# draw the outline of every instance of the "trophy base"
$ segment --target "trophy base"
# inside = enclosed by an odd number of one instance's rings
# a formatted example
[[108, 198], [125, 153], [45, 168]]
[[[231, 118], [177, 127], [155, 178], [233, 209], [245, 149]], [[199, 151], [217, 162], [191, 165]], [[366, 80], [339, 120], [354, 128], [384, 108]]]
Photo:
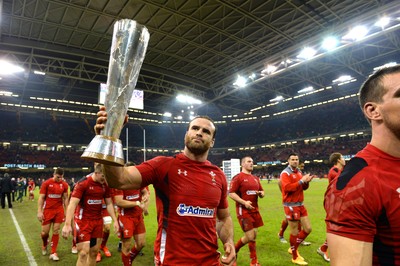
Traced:
[[81, 158], [91, 161], [97, 162], [103, 164], [117, 166], [124, 166], [123, 148], [120, 140], [115, 138], [110, 137], [101, 135], [96, 135], [89, 144], [81, 156]]

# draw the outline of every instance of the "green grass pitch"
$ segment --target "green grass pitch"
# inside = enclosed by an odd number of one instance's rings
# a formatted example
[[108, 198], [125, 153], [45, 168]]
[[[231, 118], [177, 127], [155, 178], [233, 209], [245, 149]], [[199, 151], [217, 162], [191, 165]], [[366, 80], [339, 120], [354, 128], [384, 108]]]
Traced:
[[[289, 244], [282, 244], [278, 239], [277, 234], [284, 216], [281, 198], [276, 179], [269, 184], [264, 179], [262, 183], [266, 195], [263, 199], [259, 199], [260, 211], [264, 221], [264, 226], [259, 229], [257, 237], [257, 253], [260, 264], [272, 266], [291, 265], [291, 257], [288, 253]], [[36, 217], [37, 207], [38, 189], [36, 189], [35, 202], [29, 201], [25, 197], [22, 203], [14, 202], [13, 212], [35, 260], [38, 265], [75, 265], [77, 256], [71, 253], [71, 239], [65, 240], [60, 237], [58, 249], [59, 262], [50, 261], [48, 257], [41, 254], [40, 224]], [[325, 240], [325, 212], [323, 208], [323, 198], [327, 185], [327, 180], [316, 179], [310, 183], [310, 187], [305, 193], [305, 205], [308, 211], [313, 230], [306, 240], [313, 243], [309, 246], [300, 246], [299, 251], [310, 265], [328, 265], [315, 251]], [[30, 265], [16, 228], [13, 222], [10, 211], [6, 208], [0, 210], [0, 265], [10, 266], [17, 265]], [[151, 201], [149, 215], [145, 219], [147, 234], [146, 238], [147, 244], [143, 250], [144, 256], [138, 256], [132, 265], [148, 266], [153, 265], [153, 244], [157, 227], [155, 207], [154, 191], [151, 191]], [[115, 234], [111, 234], [107, 245], [112, 253], [112, 257], [103, 259], [98, 265], [122, 265], [120, 254], [117, 250], [118, 239]], [[243, 234], [236, 219], [235, 206], [233, 201], [229, 199], [230, 208], [235, 228], [235, 243]], [[250, 264], [248, 247], [246, 246], [240, 250], [237, 261], [239, 266]], [[288, 228], [284, 236], [288, 240], [289, 233]]]

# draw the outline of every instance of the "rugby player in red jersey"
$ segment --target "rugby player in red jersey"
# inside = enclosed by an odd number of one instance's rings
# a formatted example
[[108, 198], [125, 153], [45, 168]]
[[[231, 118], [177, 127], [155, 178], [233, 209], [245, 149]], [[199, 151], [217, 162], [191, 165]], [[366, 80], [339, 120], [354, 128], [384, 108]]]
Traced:
[[258, 197], [263, 198], [264, 196], [264, 190], [260, 182], [259, 178], [251, 174], [253, 170], [253, 159], [247, 155], [246, 157], [242, 158], [241, 163], [242, 168], [240, 173], [235, 176], [231, 181], [229, 192], [229, 196], [236, 202], [236, 212], [239, 223], [245, 235], [239, 239], [235, 246], [236, 254], [245, 244], [249, 244], [250, 257], [251, 261], [250, 266], [260, 266], [257, 258], [256, 247], [257, 228], [263, 226], [263, 221], [258, 208]]
[[61, 223], [65, 221], [65, 212], [68, 202], [68, 184], [63, 180], [64, 170], [61, 168], [56, 168], [53, 174], [53, 177], [47, 180], [41, 185], [39, 198], [38, 201], [38, 205], [37, 218], [42, 224], [41, 238], [43, 243], [42, 250], [42, 255], [47, 255], [48, 240], [51, 227], [52, 227], [51, 250], [49, 258], [50, 259], [58, 262], [57, 248], [59, 240], [59, 234]]
[[[119, 211], [118, 219], [120, 227], [120, 238], [122, 242], [122, 248], [121, 257], [124, 266], [130, 266], [145, 244], [145, 228], [143, 216], [143, 209], [145, 209], [145, 202], [148, 201], [149, 194], [148, 189], [144, 188], [140, 190], [115, 190], [115, 201]], [[133, 247], [131, 247], [132, 237], [134, 238], [135, 243]]]
[[389, 67], [383, 67], [370, 76], [361, 87], [359, 93], [360, 106], [372, 129], [372, 135], [371, 142], [348, 162], [338, 178], [331, 182], [327, 190], [324, 203], [327, 214], [326, 220], [330, 253], [330, 262], [332, 266], [363, 265], [400, 265], [400, 184], [399, 180], [400, 160], [400, 64]]
[[[284, 211], [289, 224], [290, 234], [290, 247], [288, 252], [292, 254], [292, 263], [299, 265], [309, 265], [298, 252], [298, 246], [304, 241], [311, 231], [311, 226], [307, 211], [303, 203], [304, 199], [304, 190], [308, 189], [309, 183], [315, 176], [308, 174], [303, 175], [301, 171], [298, 167], [299, 163], [299, 155], [291, 153], [288, 158], [288, 166], [281, 172], [280, 179], [282, 190], [282, 195]], [[298, 228], [301, 221], [302, 230], [299, 232]]]
[[[66, 221], [62, 231], [62, 235], [66, 240], [72, 232], [72, 220], [74, 223], [78, 253], [77, 266], [87, 265], [92, 266], [96, 264], [96, 256], [99, 250], [102, 239], [103, 230], [102, 202], [104, 198], [107, 208], [107, 210], [114, 222], [114, 228], [117, 233], [119, 228], [115, 214], [114, 209], [110, 195], [110, 190], [106, 182], [102, 172], [102, 168], [100, 164], [95, 163], [94, 172], [78, 181], [75, 186], [67, 209]], [[75, 217], [73, 218], [75, 212]]]
[[[328, 184], [334, 181], [340, 174], [344, 167], [346, 163], [341, 153], [336, 152], [331, 154], [329, 158], [329, 162], [333, 165], [330, 169], [328, 173], [328, 179], [329, 183]], [[329, 262], [330, 260], [328, 253], [328, 244], [326, 239], [324, 243], [324, 244], [320, 246], [317, 250], [317, 253], [322, 256], [322, 257], [325, 261]]]
[[[226, 177], [220, 168], [210, 163], [207, 159], [210, 148], [214, 146], [216, 129], [214, 123], [209, 117], [201, 116], [193, 119], [189, 124], [185, 137], [185, 147], [183, 153], [170, 157], [160, 156], [147, 161], [137, 166], [117, 167], [104, 165], [105, 175], [110, 186], [121, 189], [138, 189], [153, 184], [155, 189], [158, 224], [157, 236], [154, 245], [155, 265], [183, 265], [187, 266], [202, 265], [212, 266], [225, 265], [233, 265], [236, 256], [233, 239], [233, 223], [229, 212], [227, 196], [228, 190]], [[99, 134], [107, 120], [107, 114], [104, 107], [101, 107], [95, 127], [95, 132]], [[220, 256], [217, 237], [219, 237], [224, 245], [224, 254]]]

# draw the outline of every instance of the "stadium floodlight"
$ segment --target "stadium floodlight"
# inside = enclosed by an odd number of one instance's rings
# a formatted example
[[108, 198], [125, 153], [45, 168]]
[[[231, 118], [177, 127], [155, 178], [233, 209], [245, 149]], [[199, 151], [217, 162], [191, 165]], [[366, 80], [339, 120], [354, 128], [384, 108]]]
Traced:
[[178, 120], [182, 120], [184, 118], [181, 116], [177, 116], [176, 119]]
[[309, 92], [314, 91], [314, 88], [312, 86], [308, 86], [310, 87], [307, 87], [298, 91], [299, 94], [301, 94]]
[[239, 86], [237, 87], [242, 88], [246, 86], [247, 82], [246, 78], [242, 77], [243, 76], [238, 75], [238, 77], [234, 83], [232, 84], [235, 86]]
[[374, 25], [378, 27], [384, 28], [389, 24], [391, 20], [390, 18], [385, 16], [385, 17], [380, 18]]
[[284, 99], [283, 96], [278, 96], [270, 100], [270, 102], [276, 102], [280, 101]]
[[352, 80], [353, 78], [352, 76], [348, 75], [343, 75], [341, 76], [336, 79], [331, 82], [333, 83], [340, 83]]
[[297, 58], [307, 60], [312, 58], [316, 55], [317, 51], [314, 49], [310, 47], [305, 47], [297, 56]]
[[269, 75], [274, 73], [277, 69], [277, 67], [273, 65], [270, 64], [266, 66], [261, 72], [262, 75]]
[[44, 72], [35, 70], [34, 73], [34, 74], [39, 75], [43, 75], [47, 74]]
[[163, 116], [168, 117], [172, 117], [172, 113], [168, 112], [164, 112]]
[[186, 104], [200, 104], [203, 103], [199, 100], [187, 95], [180, 94], [175, 98], [180, 102]]
[[12, 74], [20, 72], [23, 72], [24, 70], [23, 68], [16, 65], [14, 65], [6, 61], [2, 60], [0, 60], [0, 74], [9, 75], [7, 74]]
[[363, 39], [368, 33], [368, 29], [364, 26], [357, 26], [352, 29], [345, 35], [344, 34], [343, 39], [357, 41]]
[[336, 37], [330, 36], [324, 39], [322, 43], [322, 48], [328, 51], [335, 49], [338, 46], [339, 42]]

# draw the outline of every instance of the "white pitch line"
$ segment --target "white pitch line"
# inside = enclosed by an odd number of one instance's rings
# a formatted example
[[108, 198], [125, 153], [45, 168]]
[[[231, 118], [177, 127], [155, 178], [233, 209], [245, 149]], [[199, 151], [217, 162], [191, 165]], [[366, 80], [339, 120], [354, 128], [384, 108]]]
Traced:
[[37, 266], [37, 264], [28, 245], [20, 227], [14, 214], [12, 210], [13, 209], [9, 209], [10, 213], [19, 236], [25, 252], [27, 256], [29, 263], [30, 266]]

